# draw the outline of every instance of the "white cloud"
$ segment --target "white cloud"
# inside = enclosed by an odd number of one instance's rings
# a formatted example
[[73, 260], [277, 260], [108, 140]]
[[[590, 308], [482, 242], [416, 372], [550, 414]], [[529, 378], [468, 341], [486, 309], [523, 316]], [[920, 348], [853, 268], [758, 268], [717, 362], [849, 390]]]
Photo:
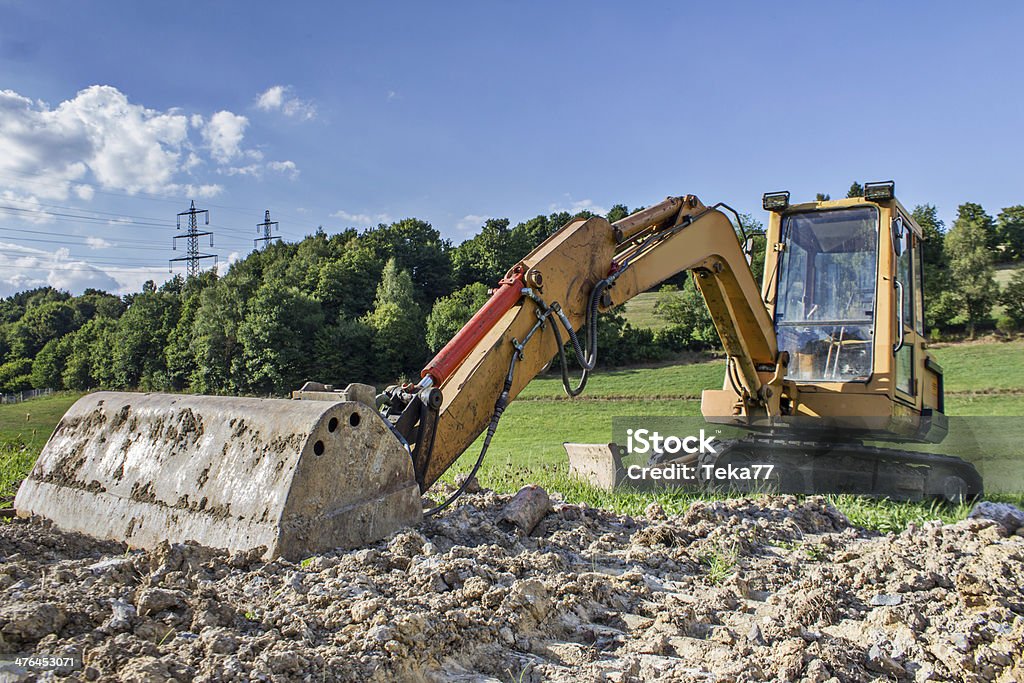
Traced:
[[229, 176], [241, 175], [258, 176], [261, 172], [261, 168], [257, 163], [240, 167], [231, 167], [218, 171]]
[[346, 223], [346, 227], [374, 227], [381, 223], [388, 223], [392, 221], [392, 217], [386, 213], [380, 213], [373, 215], [362, 213], [351, 213], [344, 210], [339, 210], [329, 215], [330, 217], [337, 218]]
[[202, 198], [212, 198], [222, 193], [224, 188], [218, 184], [203, 184], [199, 185], [191, 184], [185, 184], [176, 187], [180, 193], [186, 196], [196, 196]]
[[245, 116], [237, 115], [225, 109], [214, 114], [202, 129], [202, 136], [209, 147], [212, 158], [221, 163], [227, 163], [241, 154], [240, 146], [244, 136], [245, 129], [248, 125], [248, 120]]
[[228, 256], [226, 261], [222, 261], [218, 260], [216, 267], [218, 276], [221, 276], [227, 273], [231, 265], [235, 263], [241, 259], [241, 253], [233, 250]]
[[186, 160], [182, 165], [182, 170], [189, 171], [200, 166], [204, 163], [200, 156], [194, 152], [190, 152]]
[[549, 210], [552, 212], [566, 211], [574, 215], [585, 210], [595, 215], [604, 216], [608, 213], [609, 209], [599, 205], [590, 199], [574, 200], [567, 194], [568, 205], [562, 203], [558, 204], [554, 203], [549, 205]]
[[5, 297], [20, 291], [43, 286], [50, 286], [77, 294], [88, 288], [96, 288], [120, 294], [139, 291], [145, 281], [151, 279], [159, 283], [169, 278], [166, 267], [111, 268], [112, 272], [106, 272], [103, 267], [93, 265], [84, 260], [73, 258], [65, 247], [50, 252], [0, 241], [0, 297]]
[[241, 176], [262, 177], [264, 170], [268, 170], [286, 175], [291, 179], [296, 179], [300, 173], [294, 161], [287, 160], [285, 161], [271, 161], [264, 165], [256, 163], [247, 165], [218, 169], [218, 173], [230, 176]]
[[400, 99], [400, 95], [395, 91], [390, 89], [387, 93], [387, 100], [390, 101], [397, 100], [395, 99]]
[[86, 244], [92, 249], [102, 249], [111, 247], [116, 245], [102, 238], [93, 236], [87, 236], [85, 240]]
[[118, 269], [113, 276], [117, 283], [117, 287], [111, 291], [116, 294], [127, 294], [141, 291], [144, 283], [149, 280], [153, 281], [159, 286], [180, 272], [170, 273], [165, 265], [159, 267]]
[[[96, 188], [134, 193], [144, 192], [162, 194], [194, 193], [209, 198], [223, 190], [218, 184], [187, 182], [180, 177], [202, 168], [206, 161], [199, 153], [205, 147], [213, 160], [223, 165], [238, 157], [262, 159], [262, 151], [242, 149], [248, 118], [228, 111], [219, 111], [207, 119], [199, 114], [186, 114], [175, 108], [160, 112], [131, 102], [125, 94], [112, 86], [93, 85], [55, 107], [27, 98], [11, 90], [0, 90], [0, 188], [29, 203], [75, 197], [84, 201], [92, 200]], [[189, 138], [190, 129], [198, 130], [201, 140], [194, 142]]]
[[256, 107], [263, 111], [280, 111], [286, 116], [303, 120], [311, 120], [316, 118], [317, 113], [315, 105], [310, 101], [301, 99], [295, 96], [293, 86], [285, 85], [273, 85], [258, 96], [256, 102]]
[[256, 107], [267, 112], [281, 108], [284, 100], [285, 86], [280, 85], [276, 85], [269, 88], [258, 97]]
[[486, 222], [492, 218], [491, 216], [477, 215], [470, 214], [465, 216], [456, 223], [456, 228], [461, 231], [466, 231], [475, 230], [483, 226]]
[[39, 199], [32, 195], [23, 195], [10, 190], [4, 190], [0, 195], [5, 204], [14, 206], [0, 213], [0, 220], [15, 220], [19, 222], [27, 222], [35, 224], [43, 224], [52, 222], [53, 218], [41, 205]]
[[292, 180], [298, 177], [300, 173], [295, 162], [288, 160], [283, 161], [272, 161], [267, 164], [267, 168], [273, 171], [288, 175]]

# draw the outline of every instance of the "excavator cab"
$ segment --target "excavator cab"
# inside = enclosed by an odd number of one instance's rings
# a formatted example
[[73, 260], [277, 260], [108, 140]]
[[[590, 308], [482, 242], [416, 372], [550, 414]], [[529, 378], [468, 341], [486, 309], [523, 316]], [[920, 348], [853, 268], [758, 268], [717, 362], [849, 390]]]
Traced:
[[787, 192], [767, 196], [764, 203], [769, 210], [765, 274], [760, 291], [772, 320], [779, 351], [789, 354], [779, 412], [794, 428], [841, 430], [843, 434], [884, 440], [938, 442], [944, 438], [947, 425], [943, 411], [942, 370], [926, 351], [923, 329], [922, 229], [894, 196], [892, 183], [868, 183], [865, 197], [789, 205]]

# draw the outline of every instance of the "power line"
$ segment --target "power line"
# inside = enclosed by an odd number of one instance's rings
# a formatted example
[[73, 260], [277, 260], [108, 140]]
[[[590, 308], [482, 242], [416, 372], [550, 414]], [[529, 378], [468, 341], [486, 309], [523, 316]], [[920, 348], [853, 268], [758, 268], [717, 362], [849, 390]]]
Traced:
[[210, 246], [213, 247], [213, 233], [209, 231], [199, 231], [197, 217], [201, 214], [205, 215], [205, 223], [209, 226], [209, 210], [197, 210], [193, 199], [189, 210], [177, 214], [178, 229], [181, 230], [181, 220], [182, 216], [188, 216], [188, 223], [187, 232], [183, 235], [175, 235], [172, 241], [173, 246], [176, 250], [177, 239], [184, 237], [187, 241], [187, 256], [169, 259], [169, 270], [171, 270], [173, 262], [186, 261], [187, 271], [187, 277], [191, 278], [200, 275], [200, 261], [204, 259], [213, 258], [215, 268], [217, 264], [217, 255], [200, 253], [199, 248], [199, 236], [210, 236]]
[[[33, 230], [25, 228], [15, 228], [0, 226], [0, 231], [53, 236], [60, 236], [88, 240], [93, 236], [86, 236], [69, 233], [65, 233], [50, 231]], [[137, 240], [129, 238], [115, 238], [119, 243], [145, 245], [150, 245], [152, 241], [144, 240]], [[150, 247], [153, 249], [164, 250], [156, 247]], [[17, 237], [13, 239], [29, 239]]]
[[[150, 261], [139, 257], [102, 256], [98, 258], [69, 256], [59, 257], [55, 253], [43, 251], [34, 252], [27, 252], [23, 250], [11, 249], [0, 245], [0, 253], [14, 258], [44, 260], [52, 260], [58, 262], [81, 262], [91, 264], [97, 263], [118, 265], [114, 262], [134, 264], [144, 267], [150, 267]], [[58, 261], [60, 257], [62, 261]]]
[[78, 221], [96, 222], [111, 225], [129, 225], [164, 228], [169, 227], [171, 224], [167, 222], [160, 223], [129, 220], [113, 220], [106, 218], [76, 214], [70, 214], [57, 212], [34, 210], [8, 206], [0, 206], [0, 212], [15, 215], [27, 215], [44, 216], [50, 218], [67, 220], [72, 219]]
[[[16, 239], [20, 242], [26, 242], [41, 243], [56, 244], [66, 246], [90, 246], [86, 243], [78, 243], [71, 245], [65, 240], [52, 240], [36, 238], [19, 237], [11, 239]], [[154, 247], [136, 246], [132, 246], [129, 248], [140, 250], [164, 251], [164, 249]]]
[[[134, 193], [123, 191], [112, 190], [95, 183], [79, 180], [57, 181], [47, 180], [47, 173], [33, 173], [10, 170], [0, 172], [0, 176], [14, 177], [18, 175], [18, 181], [32, 183], [53, 188], [63, 188], [66, 184], [86, 186], [92, 189], [95, 193], [103, 195], [169, 203], [178, 203], [180, 198], [169, 195], [163, 195], [139, 191]], [[211, 207], [228, 211], [248, 214], [252, 212], [252, 207], [242, 207], [206, 202]], [[285, 218], [290, 218], [299, 223], [304, 221], [286, 213]]]
[[[23, 216], [27, 214], [31, 216], [43, 216], [59, 221], [77, 222], [82, 221], [93, 223], [99, 223], [113, 227], [124, 226], [165, 229], [174, 225], [169, 222], [152, 222], [133, 220], [112, 220], [100, 217], [77, 214], [71, 214], [18, 208], [0, 205], [0, 213]], [[215, 224], [216, 229], [247, 237], [249, 233], [240, 229]], [[109, 214], [115, 216], [129, 218], [120, 214]]]
[[91, 214], [98, 214], [120, 218], [136, 219], [142, 221], [149, 221], [165, 225], [170, 225], [170, 222], [162, 219], [146, 216], [140, 216], [128, 214], [121, 212], [111, 212], [94, 209], [83, 209], [80, 207], [73, 207], [30, 200], [7, 197], [6, 200], [18, 203], [27, 204], [31, 206], [38, 206], [73, 211], [84, 211]]
[[76, 265], [61, 266], [60, 262], [52, 263], [42, 264], [35, 266], [15, 266], [0, 264], [0, 270], [18, 271], [33, 270], [53, 270], [77, 272], [118, 273], [129, 274], [154, 273], [158, 274], [164, 272], [161, 267], [141, 267], [133, 269], [123, 268], [106, 268], [102, 269], [89, 266], [80, 267]]

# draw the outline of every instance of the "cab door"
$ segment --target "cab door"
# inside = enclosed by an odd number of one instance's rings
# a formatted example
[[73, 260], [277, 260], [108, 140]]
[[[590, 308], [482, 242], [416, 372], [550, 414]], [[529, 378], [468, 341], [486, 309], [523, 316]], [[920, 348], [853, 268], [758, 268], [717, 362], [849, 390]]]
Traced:
[[896, 398], [916, 406], [919, 405], [917, 367], [918, 355], [922, 353], [923, 331], [923, 316], [921, 244], [920, 236], [913, 231], [911, 222], [898, 210], [892, 222], [892, 240], [896, 257], [894, 281], [896, 318], [895, 323], [896, 337], [893, 345]]

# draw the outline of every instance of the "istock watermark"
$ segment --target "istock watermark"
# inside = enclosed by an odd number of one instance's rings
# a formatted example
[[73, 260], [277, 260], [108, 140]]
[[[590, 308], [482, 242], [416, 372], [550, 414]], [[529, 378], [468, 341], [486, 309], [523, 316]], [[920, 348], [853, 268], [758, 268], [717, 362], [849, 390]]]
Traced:
[[776, 464], [748, 462], [739, 463], [720, 461], [720, 457], [729, 450], [729, 442], [722, 440], [723, 430], [698, 427], [692, 419], [687, 421], [641, 418], [614, 418], [613, 432], [619, 445], [626, 480], [636, 483], [655, 483], [664, 485], [711, 484], [718, 486], [742, 485], [745, 489], [756, 483], [771, 480]]
[[647, 454], [651, 453], [678, 454], [714, 453], [718, 452], [714, 446], [714, 436], [706, 434], [704, 429], [700, 429], [698, 435], [679, 437], [674, 435], [664, 436], [659, 432], [643, 428], [637, 429], [626, 429], [626, 453], [631, 454]]

